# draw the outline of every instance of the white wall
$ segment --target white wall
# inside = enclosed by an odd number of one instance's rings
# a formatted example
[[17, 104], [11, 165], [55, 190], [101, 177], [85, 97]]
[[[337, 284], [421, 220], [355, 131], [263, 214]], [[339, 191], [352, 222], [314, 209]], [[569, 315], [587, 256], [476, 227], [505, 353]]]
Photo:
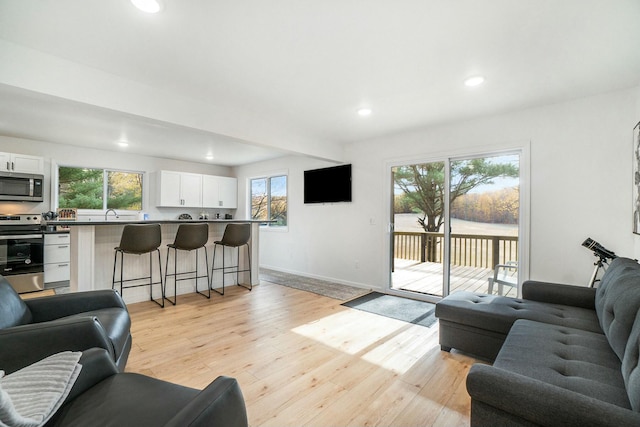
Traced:
[[[362, 248], [358, 239], [360, 235], [377, 232], [378, 227], [368, 225], [367, 213], [370, 209], [361, 207], [366, 201], [358, 196], [358, 188], [365, 185], [354, 181], [355, 197], [354, 203], [313, 204], [303, 205], [303, 170], [332, 166], [337, 164], [311, 158], [293, 156], [241, 167], [235, 169], [239, 184], [239, 200], [238, 215], [248, 215], [248, 179], [274, 174], [288, 173], [288, 226], [286, 231], [262, 228], [260, 236], [260, 266], [327, 279], [358, 286], [366, 283], [358, 274], [361, 270], [354, 267], [356, 261], [365, 266], [367, 258], [377, 253], [377, 248]], [[355, 181], [362, 173], [356, 169], [353, 172]]]
[[[345, 159], [353, 164], [353, 204], [303, 205], [302, 200], [302, 170], [330, 165], [325, 162], [293, 157], [241, 167], [236, 170], [241, 186], [244, 179], [271, 171], [289, 170], [289, 228], [287, 232], [261, 232], [261, 259], [264, 266], [371, 287], [385, 287], [386, 227], [384, 220], [388, 207], [384, 199], [385, 163], [398, 158], [424, 159], [434, 153], [480, 152], [488, 147], [516, 145], [529, 140], [531, 145], [530, 220], [530, 278], [587, 285], [595, 259], [590, 251], [580, 246], [585, 237], [591, 237], [622, 256], [638, 257], [638, 237], [632, 234], [631, 185], [632, 128], [640, 118], [640, 90], [635, 88], [558, 104], [400, 134], [346, 146]], [[241, 190], [240, 200], [248, 199]]]
[[51, 168], [52, 162], [65, 166], [81, 166], [91, 168], [108, 168], [146, 172], [143, 180], [144, 192], [143, 209], [150, 214], [150, 219], [165, 219], [176, 218], [180, 213], [185, 212], [195, 215], [199, 214], [200, 209], [174, 208], [155, 208], [155, 187], [150, 173], [159, 170], [169, 170], [226, 176], [232, 176], [232, 170], [228, 167], [166, 159], [132, 154], [125, 151], [119, 152], [82, 148], [74, 146], [38, 141], [0, 136], [0, 151], [40, 156], [45, 158], [45, 194], [43, 203], [20, 202], [14, 203], [0, 202], [0, 213], [41, 213], [54, 209], [51, 205]]

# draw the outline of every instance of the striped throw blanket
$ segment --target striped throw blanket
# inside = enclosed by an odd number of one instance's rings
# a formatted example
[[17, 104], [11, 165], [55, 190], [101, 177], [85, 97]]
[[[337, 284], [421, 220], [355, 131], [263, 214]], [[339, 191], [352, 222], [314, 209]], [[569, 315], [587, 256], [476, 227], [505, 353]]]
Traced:
[[81, 367], [78, 362], [82, 353], [68, 351], [53, 355], [4, 377], [4, 371], [0, 371], [0, 427], [32, 427], [44, 425], [59, 408], [69, 393], [79, 374]]

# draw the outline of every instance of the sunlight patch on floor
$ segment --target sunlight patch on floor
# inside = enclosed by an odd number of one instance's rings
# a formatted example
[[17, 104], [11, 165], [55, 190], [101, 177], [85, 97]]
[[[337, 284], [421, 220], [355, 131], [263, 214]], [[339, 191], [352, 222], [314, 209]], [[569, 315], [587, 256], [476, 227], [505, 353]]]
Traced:
[[[363, 360], [399, 374], [405, 373], [430, 350], [428, 346], [422, 345], [424, 340], [412, 331], [417, 328], [423, 327], [365, 312], [358, 312], [355, 322], [353, 308], [348, 311], [342, 311], [292, 329], [293, 332], [348, 354], [360, 356]], [[355, 339], [353, 332], [354, 328], [360, 332]]]

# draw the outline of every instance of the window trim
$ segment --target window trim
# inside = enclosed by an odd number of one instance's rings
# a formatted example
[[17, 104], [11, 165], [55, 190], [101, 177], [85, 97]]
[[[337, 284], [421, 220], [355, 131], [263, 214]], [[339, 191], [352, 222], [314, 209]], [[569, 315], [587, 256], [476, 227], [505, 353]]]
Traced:
[[141, 188], [141, 208], [133, 210], [129, 209], [118, 209], [118, 213], [128, 214], [140, 212], [146, 209], [145, 197], [146, 193], [145, 186], [147, 171], [122, 169], [118, 169], [106, 167], [96, 167], [90, 166], [86, 167], [66, 164], [60, 164], [56, 162], [52, 162], [52, 193], [55, 197], [52, 197], [52, 205], [55, 210], [59, 208], [59, 167], [90, 169], [102, 170], [103, 174], [103, 209], [91, 209], [77, 208], [78, 214], [88, 215], [106, 212], [108, 200], [108, 181], [105, 175], [109, 172], [117, 172], [138, 174], [142, 177]]
[[288, 231], [289, 223], [289, 209], [290, 205], [289, 200], [289, 176], [288, 171], [281, 171], [277, 172], [272, 172], [254, 176], [247, 178], [247, 195], [248, 193], [247, 202], [247, 211], [252, 219], [252, 181], [264, 179], [267, 181], [267, 189], [266, 187], [268, 201], [267, 202], [267, 217], [271, 218], [271, 178], [286, 177], [286, 184], [285, 188], [287, 201], [287, 208], [286, 225], [279, 225], [268, 222], [262, 223], [259, 226], [261, 230], [267, 230], [277, 232], [281, 232]]

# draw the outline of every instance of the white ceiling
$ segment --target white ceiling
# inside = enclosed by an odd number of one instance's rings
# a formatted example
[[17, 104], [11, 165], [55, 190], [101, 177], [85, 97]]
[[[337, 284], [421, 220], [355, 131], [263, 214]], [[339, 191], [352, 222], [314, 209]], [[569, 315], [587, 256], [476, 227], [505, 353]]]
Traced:
[[[272, 144], [285, 130], [319, 144], [342, 144], [370, 139], [400, 131], [563, 101], [640, 84], [640, 0], [395, 0], [329, 0], [314, 2], [295, 0], [180, 0], [164, 0], [165, 11], [153, 16], [135, 10], [128, 0], [0, 0], [0, 39], [83, 66], [186, 98], [221, 111], [206, 126], [180, 127], [169, 118], [142, 117], [102, 108], [100, 102], [89, 105], [41, 94], [36, 86], [16, 88], [0, 80], [0, 134], [116, 149], [113, 141], [124, 134], [136, 152], [202, 162], [205, 151], [214, 151], [216, 164], [239, 165], [283, 155], [283, 144]], [[474, 89], [465, 88], [462, 80], [477, 73], [486, 76], [486, 84]], [[244, 116], [246, 132], [238, 126], [232, 133], [225, 124]], [[368, 105], [374, 113], [365, 119], [356, 115], [357, 108]], [[25, 73], [47, 73], [24, 63]], [[73, 86], [73, 80], [61, 78], [60, 87]], [[292, 152], [306, 153], [290, 141]]]

